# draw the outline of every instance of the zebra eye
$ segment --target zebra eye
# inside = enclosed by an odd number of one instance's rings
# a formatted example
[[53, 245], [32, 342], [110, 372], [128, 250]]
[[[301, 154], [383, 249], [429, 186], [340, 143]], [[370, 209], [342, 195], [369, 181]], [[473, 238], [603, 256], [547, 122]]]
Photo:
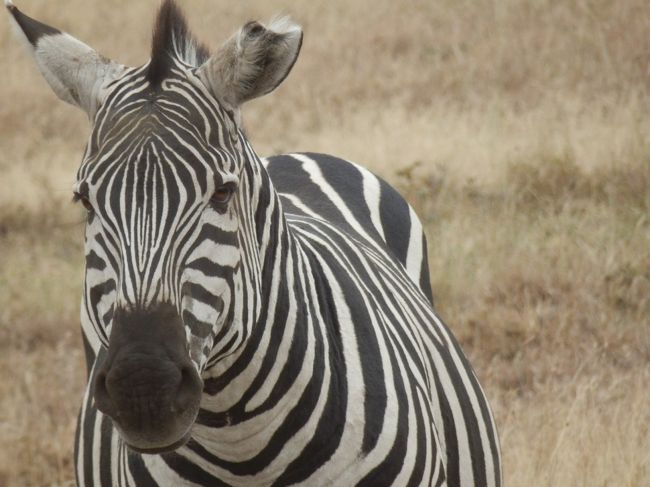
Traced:
[[88, 212], [92, 212], [93, 208], [88, 198], [80, 193], [76, 192], [75, 191], [73, 198], [73, 202], [81, 202], [84, 207]]
[[235, 190], [235, 185], [232, 183], [227, 183], [217, 187], [214, 192], [210, 200], [211, 205], [218, 211], [223, 212], [226, 210], [227, 205], [230, 201]]

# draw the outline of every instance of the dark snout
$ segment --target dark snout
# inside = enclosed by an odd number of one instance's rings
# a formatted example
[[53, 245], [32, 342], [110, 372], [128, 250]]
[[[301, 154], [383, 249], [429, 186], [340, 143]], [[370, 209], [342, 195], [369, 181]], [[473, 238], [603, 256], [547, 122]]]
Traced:
[[190, 430], [198, 412], [203, 384], [188, 354], [183, 324], [175, 309], [168, 305], [161, 305], [152, 310], [120, 310], [115, 312], [109, 343], [108, 356], [99, 368], [94, 380], [94, 395], [97, 408], [111, 417], [127, 444], [137, 451], [155, 453], [173, 450], [186, 442], [190, 434]]

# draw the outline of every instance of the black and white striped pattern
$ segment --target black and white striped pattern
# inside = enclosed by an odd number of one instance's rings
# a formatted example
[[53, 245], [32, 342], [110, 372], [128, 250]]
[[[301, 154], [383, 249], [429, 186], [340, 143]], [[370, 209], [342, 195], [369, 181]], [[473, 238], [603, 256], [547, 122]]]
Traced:
[[[91, 207], [86, 230], [86, 270], [81, 319], [91, 381], [105, 354], [115, 309], [145, 309], [161, 302], [171, 303], [183, 318], [189, 354], [204, 382], [201, 408], [187, 444], [170, 453], [143, 456], [128, 449], [108, 417], [96, 410], [89, 386], [80, 413], [75, 450], [77, 482], [83, 486], [181, 485], [430, 486], [497, 486], [501, 484], [500, 457], [495, 424], [483, 391], [454, 337], [433, 310], [422, 226], [409, 205], [386, 183], [355, 164], [322, 154], [291, 154], [260, 160], [239, 127], [237, 110], [210, 91], [198, 68], [208, 61], [208, 54], [188, 38], [179, 18], [170, 19], [172, 54], [152, 79], [151, 66], [119, 69], [102, 87], [101, 103], [93, 106], [93, 130], [77, 178], [76, 193]], [[224, 184], [237, 185], [228, 207], [214, 206], [211, 197]]]

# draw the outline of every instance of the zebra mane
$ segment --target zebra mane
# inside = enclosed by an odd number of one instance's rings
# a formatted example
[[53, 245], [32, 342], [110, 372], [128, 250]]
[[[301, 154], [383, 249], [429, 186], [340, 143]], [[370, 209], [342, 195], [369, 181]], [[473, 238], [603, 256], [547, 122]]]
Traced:
[[197, 67], [207, 61], [210, 56], [208, 48], [195, 40], [189, 30], [184, 16], [174, 0], [164, 0], [158, 12], [154, 26], [152, 43], [151, 58], [147, 73], [147, 78], [152, 85], [157, 86], [168, 75], [175, 60], [191, 66]]

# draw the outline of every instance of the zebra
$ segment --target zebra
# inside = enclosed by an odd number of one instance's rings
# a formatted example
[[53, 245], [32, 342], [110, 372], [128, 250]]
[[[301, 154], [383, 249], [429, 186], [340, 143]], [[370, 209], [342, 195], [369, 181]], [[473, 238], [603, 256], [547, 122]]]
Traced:
[[133, 69], [107, 59], [74, 37], [29, 17], [5, 0], [10, 16], [55, 95], [85, 111], [93, 126], [74, 185], [74, 200], [86, 207], [85, 272], [80, 318], [88, 371], [88, 383], [80, 410], [74, 451], [76, 480], [79, 486], [185, 485], [428, 486], [500, 486], [501, 464], [496, 426], [486, 398], [464, 353], [433, 307], [422, 225], [409, 205], [388, 184], [360, 166], [325, 154], [295, 153], [260, 159], [242, 131], [241, 105], [272, 91], [285, 79], [297, 59], [303, 36], [301, 28], [287, 18], [245, 24], [213, 53], [195, 40], [174, 0], [163, 0], [156, 19], [149, 62]]

